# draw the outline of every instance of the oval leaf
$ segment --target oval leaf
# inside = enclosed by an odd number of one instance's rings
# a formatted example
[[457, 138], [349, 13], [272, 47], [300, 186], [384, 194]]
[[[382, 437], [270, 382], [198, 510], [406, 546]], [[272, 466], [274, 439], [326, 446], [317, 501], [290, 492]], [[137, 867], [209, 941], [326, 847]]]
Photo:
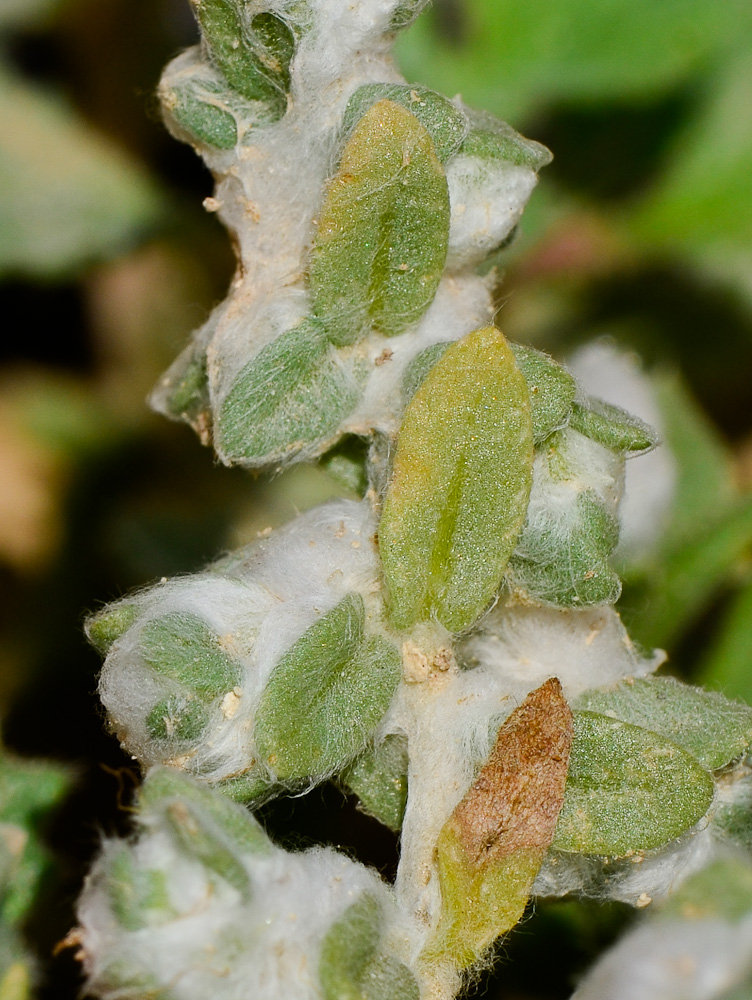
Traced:
[[575, 403], [573, 407], [570, 425], [576, 430], [614, 452], [638, 454], [654, 448], [657, 443], [657, 435], [651, 427], [635, 416], [618, 407], [592, 397], [587, 399], [587, 404]]
[[479, 775], [443, 827], [436, 847], [442, 898], [442, 914], [434, 939], [430, 942], [424, 958], [464, 969], [476, 962], [496, 938], [513, 927], [522, 916], [534, 881], [553, 836], [563, 800], [572, 735], [572, 716], [557, 678], [551, 678], [526, 698], [501, 726], [493, 750]]
[[392, 620], [399, 629], [435, 617], [450, 631], [461, 632], [475, 622], [495, 593], [524, 521], [531, 486], [533, 449], [531, 416], [527, 387], [503, 335], [493, 327], [485, 327], [451, 346], [428, 374], [406, 410], [397, 446], [392, 479], [385, 498], [379, 536]]
[[289, 68], [295, 46], [294, 35], [285, 22], [270, 12], [258, 13], [248, 25], [242, 14], [243, 4], [238, 0], [191, 0], [202, 31], [203, 38], [213, 62], [234, 90], [250, 101], [263, 101], [274, 105], [277, 119], [283, 116], [287, 106], [287, 93], [290, 83]]
[[428, 131], [434, 143], [439, 158], [443, 163], [458, 149], [468, 130], [467, 116], [444, 96], [427, 88], [405, 84], [377, 83], [364, 85], [358, 88], [348, 102], [343, 121], [343, 128], [346, 134], [350, 133], [367, 110], [380, 100], [390, 100], [401, 105], [413, 114]]
[[588, 691], [578, 699], [577, 708], [610, 716], [655, 732], [677, 744], [693, 755], [704, 767], [713, 770], [724, 766], [747, 751], [752, 743], [752, 707], [732, 701], [720, 694], [687, 685], [671, 677], [647, 677], [627, 680], [610, 689]]
[[580, 607], [617, 602], [621, 592], [621, 581], [609, 564], [609, 558], [618, 541], [619, 523], [615, 514], [595, 491], [587, 490], [580, 493], [572, 493], [567, 504], [555, 495], [547, 506], [536, 505], [533, 516], [529, 516], [509, 565], [508, 581], [511, 589], [525, 600], [566, 607]]
[[376, 747], [371, 747], [355, 761], [342, 777], [343, 782], [359, 797], [359, 808], [368, 815], [374, 817], [396, 833], [401, 829], [408, 794], [408, 761], [407, 738], [397, 735], [389, 735]]
[[142, 654], [147, 663], [161, 674], [178, 682], [200, 695], [213, 698], [232, 690], [241, 680], [241, 665], [232, 659], [222, 647], [220, 639], [199, 616], [186, 612], [172, 612], [146, 623], [141, 631], [140, 644]]
[[545, 354], [532, 348], [517, 344], [510, 344], [518, 366], [527, 383], [530, 396], [534, 441], [539, 444], [553, 432], [566, 424], [571, 412], [576, 390], [576, 384], [573, 377], [568, 371]]
[[449, 197], [446, 179], [430, 134], [414, 115], [394, 101], [382, 100], [371, 107], [362, 117], [344, 149], [339, 169], [331, 182], [321, 210], [310, 263], [309, 278], [315, 313], [323, 322], [329, 339], [338, 347], [356, 342], [373, 326], [385, 336], [398, 335], [419, 320], [435, 296], [446, 257], [449, 227]]
[[576, 734], [572, 747], [565, 799], [552, 846], [557, 850], [607, 856], [624, 856], [630, 852], [656, 848], [677, 837], [696, 823], [707, 811], [713, 799], [714, 787], [710, 774], [686, 751], [658, 734], [587, 710], [574, 713]]
[[364, 893], [328, 931], [322, 943], [319, 964], [319, 976], [324, 1000], [418, 1000], [419, 990], [416, 982], [408, 967], [391, 956], [381, 953], [381, 944], [383, 917], [379, 902], [372, 893]]
[[266, 853], [270, 850], [270, 843], [263, 829], [251, 814], [211, 788], [191, 778], [176, 767], [156, 766], [150, 769], [139, 793], [139, 807], [142, 812], [151, 813], [164, 808], [176, 801], [189, 803], [192, 812], [201, 814], [204, 823], [209, 822], [222, 832], [222, 836], [237, 854]]
[[255, 736], [259, 752], [273, 774], [282, 781], [320, 779], [338, 771], [364, 749], [376, 726], [388, 708], [401, 673], [401, 658], [397, 649], [381, 637], [365, 637], [364, 632], [365, 613], [362, 598], [356, 594], [350, 594], [308, 629], [277, 664], [263, 692], [256, 719]]
[[462, 155], [492, 160], [499, 160], [514, 165], [527, 167], [536, 171], [549, 164], [552, 159], [552, 154], [545, 146], [523, 136], [505, 122], [487, 112], [467, 109], [471, 127], [460, 149]]
[[183, 84], [163, 89], [160, 96], [166, 110], [178, 127], [199, 143], [218, 149], [231, 149], [236, 145], [238, 136], [236, 118], [227, 107], [222, 106], [220, 95], [214, 95], [205, 91], [200, 85], [190, 80]]
[[285, 333], [261, 350], [241, 371], [221, 406], [215, 433], [216, 448], [228, 462], [239, 461], [253, 466], [292, 458], [305, 447], [322, 445], [335, 434], [341, 422], [355, 406], [358, 398], [357, 387], [339, 363], [331, 346], [327, 344], [318, 328], [309, 322]]

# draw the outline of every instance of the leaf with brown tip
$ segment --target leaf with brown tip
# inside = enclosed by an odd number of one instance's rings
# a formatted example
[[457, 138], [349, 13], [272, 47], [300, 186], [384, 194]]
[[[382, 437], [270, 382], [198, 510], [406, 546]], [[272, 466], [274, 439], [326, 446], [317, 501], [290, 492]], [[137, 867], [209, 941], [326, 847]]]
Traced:
[[572, 715], [557, 678], [551, 678], [526, 698], [501, 726], [492, 752], [475, 781], [443, 827], [437, 843], [437, 858], [444, 909], [435, 935], [422, 956], [425, 962], [449, 964], [463, 970], [478, 960], [495, 939], [513, 927], [522, 917], [533, 883], [552, 840], [563, 801], [573, 729]]

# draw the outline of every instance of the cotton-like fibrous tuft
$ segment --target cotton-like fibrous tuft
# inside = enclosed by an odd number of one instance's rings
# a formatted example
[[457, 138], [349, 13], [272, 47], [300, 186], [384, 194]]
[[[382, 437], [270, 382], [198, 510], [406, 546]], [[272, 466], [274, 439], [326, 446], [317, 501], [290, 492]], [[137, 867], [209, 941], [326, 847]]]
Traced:
[[[203, 40], [170, 63], [158, 87], [167, 127], [199, 152], [217, 179], [208, 203], [231, 232], [239, 263], [229, 292], [164, 376], [151, 399], [159, 411], [191, 424], [224, 463], [274, 470], [296, 461], [316, 461], [360, 498], [331, 501], [193, 575], [169, 579], [102, 609], [86, 625], [90, 639], [106, 657], [99, 689], [112, 730], [146, 773], [133, 838], [106, 842], [82, 898], [79, 921], [90, 992], [108, 998], [290, 997], [321, 1000], [449, 1000], [488, 959], [495, 941], [521, 920], [531, 896], [576, 893], [646, 905], [681, 890], [682, 881], [746, 843], [752, 709], [655, 674], [665, 654], [635, 647], [614, 607], [622, 587], [611, 558], [619, 543], [626, 465], [656, 447], [656, 433], [540, 350], [509, 342], [492, 322], [497, 267], [550, 153], [502, 122], [401, 78], [388, 54], [396, 32], [420, 12], [416, 0], [192, 0]], [[357, 796], [364, 811], [402, 836], [395, 887], [329, 847], [292, 854], [273, 844], [250, 813], [276, 795], [301, 794], [330, 779]], [[625, 521], [631, 544], [651, 544], [634, 502]]]

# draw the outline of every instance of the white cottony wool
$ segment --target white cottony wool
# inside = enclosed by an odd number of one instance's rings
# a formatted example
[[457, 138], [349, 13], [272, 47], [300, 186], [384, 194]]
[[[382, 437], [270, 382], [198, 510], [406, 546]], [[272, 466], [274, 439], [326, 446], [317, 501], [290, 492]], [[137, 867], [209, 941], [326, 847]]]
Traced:
[[640, 907], [662, 900], [675, 891], [688, 876], [698, 871], [715, 858], [718, 847], [708, 817], [704, 817], [699, 823], [680, 838], [652, 851], [639, 851], [628, 857], [614, 860], [561, 852], [552, 852], [547, 858], [535, 881], [534, 891], [537, 896], [558, 897], [576, 895], [605, 900], [609, 899]]
[[438, 918], [441, 902], [433, 848], [442, 826], [466, 792], [489, 753], [501, 723], [530, 693], [550, 677], [557, 676], [569, 701], [586, 690], [627, 677], [645, 676], [657, 668], [664, 656], [660, 651], [645, 659], [634, 649], [616, 612], [609, 606], [572, 610], [499, 606], [482, 620], [476, 632], [459, 642], [455, 652], [460, 668], [437, 672], [425, 682], [404, 682], [382, 727], [383, 731], [406, 733], [410, 754], [408, 803], [402, 831], [400, 868], [397, 880], [398, 898], [428, 934]]
[[[79, 933], [89, 991], [105, 1000], [137, 1000], [165, 989], [174, 1000], [281, 1000], [322, 1000], [318, 971], [322, 940], [331, 927], [365, 891], [377, 896], [388, 919], [393, 907], [390, 891], [375, 873], [333, 850], [320, 848], [293, 855], [271, 845], [263, 852], [236, 855], [250, 879], [250, 891], [245, 895], [180, 848], [158, 817], [148, 817], [140, 838], [127, 846], [118, 841], [108, 841], [88, 878], [78, 907]], [[142, 927], [125, 926], [115, 901], [119, 876], [115, 862], [126, 851], [132, 872], [160, 874], [165, 888], [160, 906], [149, 909]], [[128, 885], [119, 890], [128, 894]]]
[[[172, 383], [180, 379], [186, 357], [206, 356], [211, 409], [216, 416], [241, 370], [267, 345], [300, 324], [312, 308], [307, 283], [309, 255], [328, 181], [336, 171], [343, 143], [342, 117], [351, 96], [359, 86], [375, 83], [404, 83], [389, 54], [394, 35], [390, 22], [400, 4], [387, 0], [343, 4], [340, 0], [299, 3], [286, 0], [246, 3], [246, 16], [270, 10], [289, 24], [296, 37], [287, 112], [273, 124], [242, 120], [242, 111], [234, 109], [239, 135], [238, 145], [226, 151], [202, 145], [198, 149], [216, 178], [216, 191], [209, 204], [235, 238], [240, 264], [228, 296], [194, 337], [194, 342], [165, 375], [151, 398], [154, 407], [174, 417], [169, 401]], [[386, 339], [373, 329], [359, 345], [339, 351], [345, 377], [360, 400], [329, 441], [310, 444], [277, 459], [281, 463], [314, 457], [343, 433], [395, 432], [403, 404], [397, 387], [404, 367], [417, 352], [434, 342], [455, 340], [488, 322], [494, 304], [488, 280], [474, 273], [475, 266], [503, 241], [516, 224], [538, 179], [532, 166], [456, 153], [446, 166], [451, 210], [447, 272], [441, 279], [432, 308], [404, 335]], [[161, 85], [166, 123], [178, 138], [191, 140], [172, 113], [169, 91], [200, 65], [203, 50], [197, 46], [168, 65]], [[229, 464], [247, 459], [224, 451], [219, 435], [214, 442], [220, 458]], [[417, 14], [421, 3], [408, 5]], [[205, 424], [196, 427], [206, 437]], [[490, 116], [479, 119], [487, 127]], [[527, 141], [529, 148], [544, 149]]]
[[752, 918], [748, 917], [737, 924], [718, 919], [690, 921], [651, 921], [631, 932], [609, 951], [588, 975], [571, 1000], [720, 1000], [733, 988], [741, 985], [752, 972]]
[[[668, 448], [660, 447], [627, 463], [624, 484], [624, 494], [619, 508], [621, 529], [618, 553], [622, 558], [633, 560], [645, 555], [658, 544], [665, 529], [676, 490], [677, 471], [676, 460]], [[656, 429], [660, 438], [662, 434], [663, 419], [650, 378], [643, 372], [634, 356], [618, 350], [606, 337], [583, 347], [569, 358], [567, 364], [585, 392], [622, 408], [636, 415]]]
[[536, 174], [529, 167], [468, 156], [457, 156], [450, 161], [447, 170], [451, 207], [451, 219], [447, 265], [452, 270], [477, 266], [509, 235], [521, 217], [524, 208], [537, 182]]
[[[378, 618], [378, 568], [374, 542], [375, 524], [368, 504], [337, 500], [304, 514], [286, 527], [222, 559], [203, 573], [162, 583], [134, 598], [139, 613], [130, 628], [112, 645], [101, 674], [99, 692], [113, 728], [127, 750], [148, 766], [158, 763], [175, 763], [211, 781], [246, 771], [254, 759], [253, 716], [266, 683], [276, 663], [305, 630], [352, 591], [362, 594], [368, 615]], [[154, 669], [144, 656], [142, 634], [151, 624], [173, 613], [195, 614], [219, 639], [220, 647], [237, 663], [241, 672], [239, 684], [213, 698], [208, 726], [200, 735], [181, 744], [177, 759], [171, 745], [156, 740], [146, 727], [150, 711], [167, 696], [193, 696], [185, 686]]]

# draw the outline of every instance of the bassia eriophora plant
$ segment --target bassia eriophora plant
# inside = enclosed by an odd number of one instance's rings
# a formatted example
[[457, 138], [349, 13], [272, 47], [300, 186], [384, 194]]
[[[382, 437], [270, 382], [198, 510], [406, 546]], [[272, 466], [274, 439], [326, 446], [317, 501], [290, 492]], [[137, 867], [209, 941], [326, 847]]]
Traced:
[[[169, 579], [105, 608], [87, 622], [90, 639], [106, 657], [99, 687], [112, 729], [145, 771], [133, 838], [106, 841], [80, 901], [80, 932], [89, 992], [103, 998], [366, 1000], [442, 1000], [454, 997], [537, 895], [589, 894], [644, 904], [724, 853], [746, 790], [743, 757], [752, 739], [752, 710], [654, 673], [663, 654], [634, 648], [614, 608], [621, 584], [608, 560], [617, 543], [625, 460], [656, 445], [652, 430], [626, 413], [584, 394], [565, 368], [537, 350], [509, 343], [492, 322], [495, 268], [550, 153], [500, 121], [400, 78], [389, 53], [396, 32], [418, 15], [422, 0], [192, 0], [203, 38], [167, 66], [159, 90], [167, 127], [199, 152], [217, 179], [210, 205], [232, 234], [239, 262], [232, 288], [156, 387], [152, 402], [163, 414], [189, 422], [224, 463], [272, 471], [298, 461], [319, 462], [357, 498], [331, 501], [192, 576]], [[358, 796], [362, 809], [402, 835], [395, 885], [330, 847], [290, 853], [270, 840], [252, 811], [275, 796], [303, 792], [332, 778]]]

